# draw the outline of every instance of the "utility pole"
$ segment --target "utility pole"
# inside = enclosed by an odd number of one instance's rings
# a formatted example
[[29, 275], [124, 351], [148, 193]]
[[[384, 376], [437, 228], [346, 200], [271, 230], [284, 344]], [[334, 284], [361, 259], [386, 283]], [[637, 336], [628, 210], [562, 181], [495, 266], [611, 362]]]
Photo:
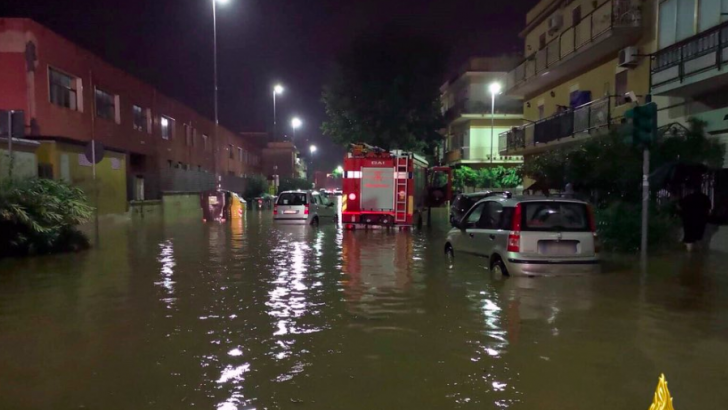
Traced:
[[8, 142], [9, 164], [9, 169], [8, 174], [10, 179], [12, 179], [12, 174], [14, 165], [13, 142], [13, 131], [12, 133], [13, 128], [12, 119], [14, 111], [9, 109], [8, 114]]

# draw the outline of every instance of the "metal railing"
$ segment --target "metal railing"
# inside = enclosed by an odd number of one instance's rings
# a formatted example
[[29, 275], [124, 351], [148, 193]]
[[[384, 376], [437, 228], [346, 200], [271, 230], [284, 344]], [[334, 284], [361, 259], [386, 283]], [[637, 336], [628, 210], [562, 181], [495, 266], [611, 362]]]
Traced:
[[574, 108], [571, 108], [547, 118], [510, 130], [499, 135], [499, 146], [501, 155], [513, 150], [546, 144], [566, 138], [572, 138], [580, 134], [588, 133], [601, 128], [609, 127], [612, 123], [612, 117], [611, 113], [613, 97], [605, 97]]
[[615, 27], [638, 27], [641, 21], [641, 12], [639, 7], [633, 5], [632, 0], [607, 0], [598, 5], [594, 10], [585, 16], [577, 23], [565, 29], [562, 33], [526, 59], [513, 70], [508, 73], [506, 89], [511, 89], [558, 64], [562, 60], [590, 44], [606, 32]]
[[[447, 110], [444, 115], [447, 121], [451, 121], [462, 115], [491, 115], [491, 101], [468, 100], [459, 102]], [[501, 115], [505, 114], [512, 115], [519, 115], [523, 113], [523, 104], [521, 100], [498, 99], [495, 105], [495, 115]]]
[[678, 80], [682, 82], [685, 77], [697, 74], [708, 69], [719, 68], [725, 63], [725, 53], [728, 46], [728, 21], [658, 51], [653, 56], [651, 67], [651, 88]]

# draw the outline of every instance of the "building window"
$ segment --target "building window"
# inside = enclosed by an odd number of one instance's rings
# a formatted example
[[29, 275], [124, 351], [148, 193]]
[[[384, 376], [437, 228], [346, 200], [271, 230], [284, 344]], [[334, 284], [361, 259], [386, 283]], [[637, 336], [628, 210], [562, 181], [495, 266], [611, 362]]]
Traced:
[[624, 70], [616, 74], [615, 79], [615, 90], [616, 98], [615, 105], [621, 105], [627, 103], [625, 96], [628, 91], [628, 70]]
[[238, 161], [242, 163], [243, 161], [244, 152], [243, 148], [239, 147], [237, 148], [238, 152]]
[[196, 146], [196, 138], [197, 130], [194, 128], [192, 128], [191, 142], [191, 146], [194, 147]]
[[138, 131], [143, 132], [149, 129], [148, 110], [136, 105], [133, 105], [133, 128]]
[[572, 24], [575, 26], [579, 24], [581, 22], [582, 18], [581, 10], [581, 6], [580, 5], [572, 9]]
[[185, 132], [185, 137], [186, 145], [188, 146], [192, 146], [193, 144], [192, 140], [193, 138], [193, 128], [192, 126], [188, 124], [184, 124]]
[[173, 122], [175, 121], [170, 118], [162, 116], [160, 121], [161, 129], [161, 135], [162, 139], [169, 140], [173, 135]]
[[544, 49], [546, 46], [546, 33], [542, 33], [539, 37], [539, 50]]
[[204, 151], [208, 151], [208, 136], [204, 134], [202, 135], [203, 145], [203, 149]]
[[115, 115], [116, 109], [116, 97], [111, 94], [99, 89], [95, 89], [95, 95], [96, 113], [97, 117], [113, 121], [117, 115]]
[[49, 67], [50, 100], [51, 103], [73, 110], [78, 110], [76, 84], [77, 84], [76, 79]]
[[229, 144], [228, 147], [229, 155], [229, 159], [234, 159], [234, 148], [232, 144]]
[[540, 120], [544, 118], [545, 112], [545, 106], [543, 105], [539, 105], [538, 108], [538, 119]]

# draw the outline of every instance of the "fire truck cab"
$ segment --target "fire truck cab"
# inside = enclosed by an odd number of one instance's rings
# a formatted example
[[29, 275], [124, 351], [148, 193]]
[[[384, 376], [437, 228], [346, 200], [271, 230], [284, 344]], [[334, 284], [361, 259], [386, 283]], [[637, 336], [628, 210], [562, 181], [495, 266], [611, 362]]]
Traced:
[[428, 163], [422, 156], [398, 150], [388, 151], [365, 144], [353, 144], [344, 160], [342, 212], [342, 223], [346, 229], [354, 229], [360, 227], [402, 227], [421, 226], [427, 205], [428, 192]]

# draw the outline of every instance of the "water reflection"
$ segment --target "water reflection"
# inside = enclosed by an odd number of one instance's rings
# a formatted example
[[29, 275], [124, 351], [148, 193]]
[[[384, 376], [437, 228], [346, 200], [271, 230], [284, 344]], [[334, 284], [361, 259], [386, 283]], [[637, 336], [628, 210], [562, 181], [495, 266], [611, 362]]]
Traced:
[[644, 282], [630, 270], [595, 277], [491, 280], [482, 259], [457, 258], [451, 268], [439, 251], [444, 231], [413, 232], [346, 232], [336, 227], [278, 227], [268, 214], [249, 213], [245, 221], [203, 225], [199, 222], [146, 223], [107, 232], [106, 246], [84, 253], [4, 263], [0, 282], [0, 409], [90, 408], [117, 409], [217, 408], [226, 410], [295, 408], [368, 410], [380, 408], [465, 409], [502, 408], [522, 409], [539, 408], [577, 409], [596, 401], [601, 408], [637, 408], [649, 401], [657, 374], [666, 371], [677, 401], [706, 409], [728, 400], [728, 394], [722, 386], [728, 354], [727, 277], [723, 273], [727, 259], [709, 257], [698, 259], [670, 257], [655, 263]]

